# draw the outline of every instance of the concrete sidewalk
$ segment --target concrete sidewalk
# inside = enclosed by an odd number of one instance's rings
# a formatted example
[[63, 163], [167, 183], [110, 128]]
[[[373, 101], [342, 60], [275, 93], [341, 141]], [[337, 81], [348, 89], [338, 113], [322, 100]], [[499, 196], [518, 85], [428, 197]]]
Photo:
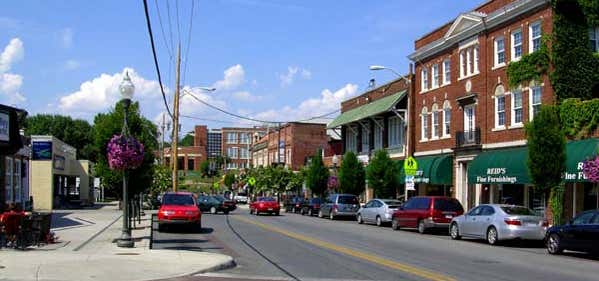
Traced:
[[233, 267], [235, 264], [231, 256], [204, 252], [172, 250], [149, 250], [150, 226], [150, 214], [148, 213], [131, 233], [137, 243], [134, 248], [126, 249], [117, 247], [113, 240], [120, 235], [122, 223], [121, 214], [114, 203], [95, 210], [75, 210], [57, 211], [53, 219], [57, 218], [53, 230], [59, 238], [59, 243], [26, 251], [12, 250], [0, 250], [0, 280], [108, 280], [112, 281], [127, 280], [148, 280], [170, 278]]

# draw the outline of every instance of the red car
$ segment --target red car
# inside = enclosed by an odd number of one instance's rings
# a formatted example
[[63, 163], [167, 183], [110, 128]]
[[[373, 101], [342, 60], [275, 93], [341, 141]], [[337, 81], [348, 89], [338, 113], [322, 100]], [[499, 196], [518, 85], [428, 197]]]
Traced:
[[392, 214], [392, 227], [395, 231], [401, 228], [417, 228], [418, 232], [425, 233], [428, 229], [439, 228], [447, 230], [452, 219], [457, 216], [462, 215], [464, 211], [462, 206], [458, 200], [450, 197], [436, 196], [419, 196], [411, 198], [406, 202], [396, 211]]
[[165, 227], [167, 225], [181, 224], [188, 225], [201, 229], [201, 212], [198, 206], [196, 198], [193, 193], [185, 192], [168, 192], [162, 196], [162, 203], [158, 213], [158, 221], [159, 231], [162, 231]]
[[251, 202], [249, 207], [250, 209], [250, 214], [254, 214], [257, 215], [260, 213], [265, 213], [274, 214], [278, 216], [280, 213], [280, 207], [279, 203], [275, 198], [271, 197], [258, 197], [255, 201]]

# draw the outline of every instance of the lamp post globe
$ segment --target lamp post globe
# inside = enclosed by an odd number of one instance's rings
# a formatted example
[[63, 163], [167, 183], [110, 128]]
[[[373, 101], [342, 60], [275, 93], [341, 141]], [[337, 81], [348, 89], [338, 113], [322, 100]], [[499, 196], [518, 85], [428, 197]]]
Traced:
[[131, 79], [127, 71], [119, 87], [120, 93], [123, 99], [127, 100], [125, 99], [131, 100], [133, 97], [135, 89], [135, 87], [131, 80]]
[[[123, 173], [123, 194], [122, 198], [123, 202], [122, 206], [123, 214], [122, 218], [123, 220], [123, 224], [121, 236], [117, 242], [118, 247], [130, 248], [134, 247], [134, 242], [131, 236], [131, 232], [129, 220], [128, 179], [128, 174], [126, 170]], [[119, 86], [119, 90], [124, 104], [124, 114], [122, 134], [126, 136], [128, 135], [128, 110], [134, 93], [135, 87], [130, 78], [128, 72], [126, 72], [122, 82]]]

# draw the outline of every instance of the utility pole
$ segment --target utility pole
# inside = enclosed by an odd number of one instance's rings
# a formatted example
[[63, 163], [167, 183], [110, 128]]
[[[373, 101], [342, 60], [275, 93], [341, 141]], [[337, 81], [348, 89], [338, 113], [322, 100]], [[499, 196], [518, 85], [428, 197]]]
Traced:
[[178, 144], [179, 122], [179, 112], [180, 84], [180, 43], [177, 50], [176, 73], [176, 81], [174, 99], [173, 127], [173, 135], [171, 149], [172, 156], [171, 158], [173, 163], [172, 167], [173, 167], [172, 173], [173, 191], [176, 192], [178, 183]]
[[165, 129], [165, 116], [163, 113], [162, 117], [162, 121], [161, 128], [162, 131], [161, 136], [161, 143], [160, 147], [161, 151], [161, 156], [160, 161], [161, 165], [164, 165], [164, 143], [165, 135], [164, 137]]

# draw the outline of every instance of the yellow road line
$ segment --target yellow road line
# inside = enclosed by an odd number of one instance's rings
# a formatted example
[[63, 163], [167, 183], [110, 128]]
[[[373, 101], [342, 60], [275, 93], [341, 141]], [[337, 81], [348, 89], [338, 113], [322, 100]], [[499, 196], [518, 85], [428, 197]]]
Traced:
[[455, 281], [457, 280], [445, 275], [431, 271], [422, 269], [418, 267], [389, 260], [382, 257], [340, 246], [320, 240], [284, 230], [276, 227], [238, 216], [231, 216], [231, 217], [244, 222], [258, 226], [273, 232], [277, 233], [305, 242], [327, 249], [371, 262], [377, 264], [414, 275], [427, 279], [435, 281]]

